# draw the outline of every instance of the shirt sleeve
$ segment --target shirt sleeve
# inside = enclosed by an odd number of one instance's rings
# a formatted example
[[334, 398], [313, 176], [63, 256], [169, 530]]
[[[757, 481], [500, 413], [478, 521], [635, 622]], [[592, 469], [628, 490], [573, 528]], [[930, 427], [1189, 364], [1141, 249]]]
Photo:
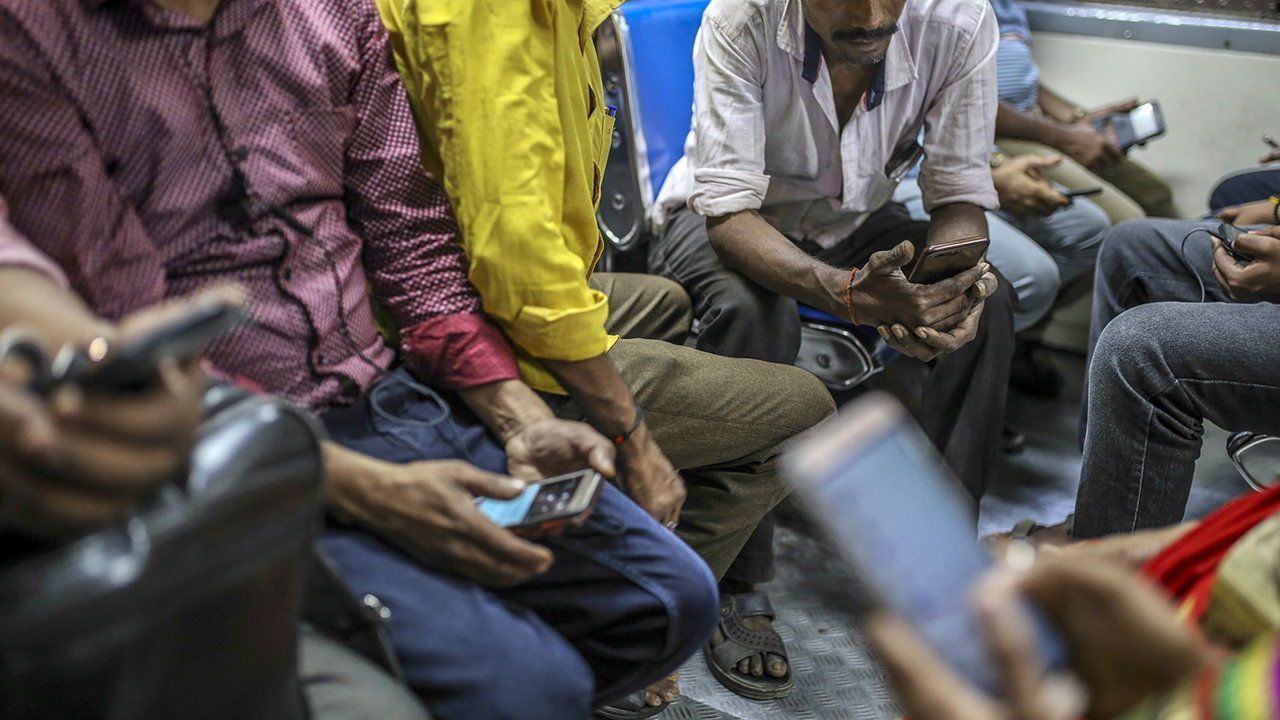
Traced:
[[445, 186], [457, 212], [470, 265], [470, 278], [481, 293], [484, 309], [501, 327], [514, 344], [533, 358], [567, 361], [585, 360], [605, 353], [611, 341], [604, 327], [608, 312], [607, 298], [587, 284], [592, 268], [575, 248], [574, 239], [599, 238], [591, 192], [592, 168], [567, 162], [567, 147], [589, 132], [585, 106], [580, 124], [563, 125], [555, 76], [579, 71], [572, 61], [558, 64], [554, 14], [568, 11], [566, 5], [552, 0], [483, 3], [457, 0], [434, 0], [403, 4], [397, 45], [423, 133], [445, 170]]
[[1165, 694], [1152, 698], [1121, 716], [1118, 720], [1148, 720], [1152, 718], [1212, 720], [1280, 720], [1280, 685], [1275, 681], [1279, 673], [1277, 635], [1272, 633], [1256, 639], [1238, 655], [1220, 668], [1212, 668]]
[[458, 242], [458, 226], [441, 185], [421, 167], [419, 142], [405, 91], [395, 68], [387, 33], [372, 5], [367, 3], [360, 72], [352, 99], [358, 121], [346, 155], [346, 192], [350, 223], [366, 242], [364, 260], [376, 298], [386, 307], [400, 331], [402, 347], [410, 365], [420, 377], [446, 390], [518, 378], [514, 353], [505, 338], [482, 314], [479, 297], [466, 276], [466, 257]]
[[970, 3], [981, 13], [974, 32], [967, 33], [952, 25], [955, 52], [938, 51], [936, 58], [947, 66], [935, 69], [947, 77], [944, 84], [925, 116], [925, 158], [920, 176], [925, 210], [931, 212], [939, 206], [955, 203], [970, 203], [989, 210], [998, 209], [998, 198], [990, 173], [990, 153], [994, 140], [996, 111], [998, 103], [995, 59], [998, 42], [997, 25], [989, 3]]
[[752, 39], [742, 36], [731, 38], [708, 16], [704, 17], [694, 48], [695, 86], [694, 130], [696, 140], [691, 159], [693, 186], [688, 202], [690, 209], [709, 218], [762, 207], [769, 185], [769, 177], [765, 173], [765, 126], [763, 102], [763, 75], [758, 44]]
[[12, 225], [26, 240], [0, 239], [0, 263], [28, 265], [61, 280], [83, 297], [94, 312], [112, 320], [164, 299], [165, 275], [155, 247], [131, 204], [121, 197], [111, 178], [111, 161], [98, 146], [69, 91], [51, 72], [48, 58], [37, 38], [30, 34], [19, 19], [0, 8], [0, 124], [0, 193], [8, 202]]

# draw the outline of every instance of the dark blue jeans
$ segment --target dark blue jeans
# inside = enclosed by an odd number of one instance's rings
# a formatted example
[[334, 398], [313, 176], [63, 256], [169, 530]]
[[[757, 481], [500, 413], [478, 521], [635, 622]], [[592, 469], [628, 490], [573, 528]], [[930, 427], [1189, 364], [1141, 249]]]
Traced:
[[[494, 590], [423, 567], [370, 534], [352, 529], [330, 529], [320, 542], [358, 598], [371, 593], [390, 611], [389, 632], [408, 682], [440, 720], [575, 720], [588, 717], [592, 706], [634, 692], [671, 673], [708, 640], [716, 622], [718, 597], [715, 580], [704, 563], [691, 549], [612, 486], [607, 486], [593, 515], [583, 527], [545, 542], [556, 553], [552, 570], [518, 587]], [[351, 449], [394, 463], [461, 458], [493, 473], [506, 470], [505, 454], [484, 426], [461, 402], [452, 402], [451, 416], [434, 426], [398, 423], [373, 412], [372, 397], [390, 414], [419, 422], [439, 417], [441, 408], [394, 380], [409, 377], [400, 369], [354, 406], [329, 413], [324, 419], [333, 440]]]

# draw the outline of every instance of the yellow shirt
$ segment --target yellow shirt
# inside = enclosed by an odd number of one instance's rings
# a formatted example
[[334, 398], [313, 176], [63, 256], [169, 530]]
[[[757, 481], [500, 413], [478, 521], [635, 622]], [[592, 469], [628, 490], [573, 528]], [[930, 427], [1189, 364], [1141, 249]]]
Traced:
[[504, 329], [515, 347], [525, 381], [541, 391], [564, 392], [534, 358], [570, 361], [585, 360], [605, 353], [617, 338], [606, 333], [607, 297], [589, 287], [588, 280], [604, 248], [595, 217], [602, 173], [614, 126], [603, 103], [602, 81], [592, 35], [622, 0], [377, 0], [382, 19], [391, 32], [397, 65], [406, 84], [422, 138], [424, 165], [442, 179], [457, 215], [470, 265], [469, 277], [481, 295], [485, 311]]

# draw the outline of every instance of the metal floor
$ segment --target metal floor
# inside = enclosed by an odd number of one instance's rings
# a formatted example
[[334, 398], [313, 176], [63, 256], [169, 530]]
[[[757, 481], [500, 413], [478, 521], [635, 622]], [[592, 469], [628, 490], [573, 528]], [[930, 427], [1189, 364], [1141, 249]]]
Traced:
[[[796, 687], [787, 698], [764, 702], [751, 701], [725, 690], [709, 673], [699, 653], [681, 671], [682, 697], [661, 715], [662, 720], [880, 720], [898, 716], [878, 668], [865, 651], [848, 608], [858, 597], [851, 580], [833, 571], [818, 542], [783, 519], [776, 539], [778, 554], [778, 577], [766, 587], [779, 616], [775, 625], [788, 648]], [[1071, 511], [1079, 469], [1079, 450], [1076, 438], [1083, 359], [1062, 353], [1053, 357], [1068, 382], [1061, 398], [1050, 401], [1014, 396], [1010, 404], [1010, 421], [1028, 436], [1028, 447], [1018, 455], [1001, 458], [981, 508], [980, 530], [984, 533], [1007, 529], [1026, 516], [1045, 522], [1059, 522]], [[1226, 432], [1207, 427], [1203, 456], [1197, 466], [1196, 483], [1187, 515], [1198, 516], [1247, 489], [1224, 452]]]

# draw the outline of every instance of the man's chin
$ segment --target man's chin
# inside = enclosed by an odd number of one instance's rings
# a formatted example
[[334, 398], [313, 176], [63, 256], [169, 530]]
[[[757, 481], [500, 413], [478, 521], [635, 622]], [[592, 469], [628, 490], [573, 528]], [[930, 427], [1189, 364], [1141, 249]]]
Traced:
[[888, 53], [883, 52], [871, 53], [864, 53], [846, 52], [841, 55], [847, 64], [858, 66], [870, 66], [875, 65], [883, 61]]

